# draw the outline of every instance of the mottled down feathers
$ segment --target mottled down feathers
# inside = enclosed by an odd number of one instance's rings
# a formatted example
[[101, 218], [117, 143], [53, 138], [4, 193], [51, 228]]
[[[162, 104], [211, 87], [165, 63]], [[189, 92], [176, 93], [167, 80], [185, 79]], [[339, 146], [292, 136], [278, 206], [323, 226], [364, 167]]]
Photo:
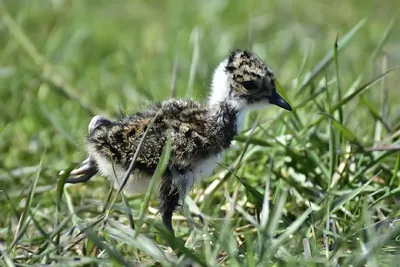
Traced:
[[[120, 165], [127, 169], [141, 139], [152, 119], [157, 116], [154, 124], [147, 135], [143, 146], [136, 161], [135, 167], [152, 175], [156, 167], [169, 132], [172, 139], [172, 151], [170, 157], [169, 167], [181, 171], [189, 170], [196, 161], [210, 154], [220, 153], [229, 146], [236, 131], [235, 120], [238, 112], [224, 106], [224, 111], [214, 115], [210, 115], [209, 109], [205, 106], [190, 100], [169, 100], [162, 103], [154, 105], [145, 111], [104, 124], [99, 125], [87, 139], [88, 149], [114, 160], [115, 164]], [[218, 116], [218, 120], [211, 120], [210, 116]]]
[[68, 183], [86, 182], [98, 172], [112, 180], [115, 187], [119, 188], [142, 138], [151, 121], [156, 117], [155, 121], [145, 140], [125, 189], [129, 193], [146, 191], [147, 187], [159, 161], [164, 146], [169, 134], [172, 139], [172, 149], [169, 162], [159, 187], [160, 211], [165, 225], [172, 231], [171, 215], [196, 181], [205, 176], [210, 175], [219, 160], [222, 152], [229, 147], [237, 131], [239, 121], [238, 117], [242, 118], [245, 111], [252, 108], [261, 107], [272, 104], [291, 110], [290, 105], [276, 92], [275, 77], [269, 67], [255, 54], [244, 50], [236, 50], [230, 54], [228, 58], [221, 62], [214, 72], [211, 87], [211, 92], [207, 102], [201, 103], [191, 100], [168, 100], [151, 106], [135, 114], [112, 120], [99, 116], [95, 116], [89, 125], [89, 133], [87, 139], [87, 150], [89, 155], [80, 168], [73, 170], [70, 174], [80, 177], [67, 179]]

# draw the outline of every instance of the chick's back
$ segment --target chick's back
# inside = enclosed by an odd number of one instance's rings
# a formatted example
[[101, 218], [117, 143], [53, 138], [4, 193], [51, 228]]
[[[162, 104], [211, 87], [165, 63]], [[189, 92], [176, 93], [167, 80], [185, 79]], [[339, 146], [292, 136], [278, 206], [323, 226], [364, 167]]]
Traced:
[[112, 121], [110, 124], [100, 125], [88, 136], [88, 150], [100, 153], [105, 157], [127, 170], [135, 152], [144, 133], [155, 116], [157, 115], [155, 122], [145, 139], [144, 144], [140, 152], [135, 165], [137, 169], [152, 174], [158, 163], [169, 132], [171, 133], [172, 143], [172, 149], [168, 168], [174, 168], [179, 171], [183, 171], [189, 169], [193, 163], [202, 158], [207, 156], [207, 154], [221, 150], [215, 137], [214, 131], [207, 117], [208, 112], [206, 107], [197, 102], [190, 100], [170, 100], [156, 104], [144, 111]]

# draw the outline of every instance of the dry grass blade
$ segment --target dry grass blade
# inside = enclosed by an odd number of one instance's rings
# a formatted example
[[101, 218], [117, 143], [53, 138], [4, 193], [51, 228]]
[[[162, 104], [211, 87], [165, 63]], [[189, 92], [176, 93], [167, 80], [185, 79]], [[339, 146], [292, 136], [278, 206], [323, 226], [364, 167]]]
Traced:
[[372, 147], [366, 148], [363, 150], [368, 151], [400, 151], [400, 145], [396, 145], [392, 144], [394, 145], [383, 145]]
[[175, 98], [176, 96], [176, 82], [178, 74], [179, 60], [178, 56], [178, 52], [177, 51], [174, 60], [172, 75], [171, 84], [171, 98]]
[[270, 204], [269, 200], [270, 192], [270, 182], [272, 171], [273, 164], [273, 160], [271, 157], [270, 164], [270, 165], [267, 178], [265, 185], [264, 197], [263, 202], [262, 209], [260, 217], [261, 217], [260, 228], [261, 231], [265, 230], [267, 225], [270, 212]]
[[6, 250], [0, 242], [0, 252], [3, 256], [4, 260], [6, 264], [6, 266], [11, 267], [15, 267], [15, 265], [12, 260], [8, 254]]
[[304, 256], [307, 260], [308, 259], [312, 257], [310, 243], [308, 238], [304, 238], [303, 240]]
[[191, 97], [192, 95], [193, 97], [193, 91], [194, 83], [199, 62], [200, 56], [200, 37], [201, 33], [199, 28], [195, 27], [192, 32], [191, 34], [190, 41], [191, 42], [193, 46], [193, 50], [191, 63], [190, 68], [190, 72], [187, 89], [187, 96]]

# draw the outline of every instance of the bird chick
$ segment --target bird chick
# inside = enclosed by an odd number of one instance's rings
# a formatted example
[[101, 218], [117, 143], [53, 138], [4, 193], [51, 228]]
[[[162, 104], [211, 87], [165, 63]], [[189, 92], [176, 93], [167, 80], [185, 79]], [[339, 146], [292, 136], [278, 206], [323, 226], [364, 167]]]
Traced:
[[67, 183], [86, 182], [98, 172], [113, 181], [114, 187], [119, 188], [126, 174], [143, 134], [155, 116], [155, 122], [146, 137], [124, 191], [129, 194], [146, 192], [152, 176], [158, 163], [165, 143], [170, 133], [172, 148], [168, 165], [159, 185], [160, 212], [165, 225], [173, 232], [172, 223], [172, 215], [193, 185], [203, 177], [210, 175], [221, 158], [221, 152], [228, 148], [237, 132], [240, 119], [246, 110], [265, 106], [272, 104], [291, 111], [290, 105], [276, 92], [275, 77], [272, 71], [258, 56], [251, 52], [243, 50], [236, 50], [231, 53], [228, 58], [221, 62], [214, 72], [211, 87], [211, 91], [207, 103], [201, 103], [191, 100], [182, 100], [172, 99], [151, 106], [147, 109], [133, 115], [111, 120], [97, 115], [90, 121], [87, 142], [88, 158], [82, 163], [82, 167], [71, 172], [75, 178], [68, 178]]

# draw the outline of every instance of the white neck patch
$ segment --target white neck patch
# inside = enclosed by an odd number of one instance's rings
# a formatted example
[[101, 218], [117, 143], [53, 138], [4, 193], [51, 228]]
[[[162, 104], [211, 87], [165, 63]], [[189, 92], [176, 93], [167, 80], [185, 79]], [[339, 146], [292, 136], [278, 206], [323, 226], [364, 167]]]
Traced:
[[223, 61], [222, 61], [215, 70], [213, 76], [211, 87], [211, 93], [208, 100], [209, 106], [212, 106], [219, 103], [219, 102], [226, 101], [229, 96], [229, 92], [230, 90], [228, 82], [228, 75], [226, 72], [225, 68], [227, 64], [228, 60], [227, 59]]
[[262, 109], [269, 105], [267, 101], [260, 103], [249, 105], [245, 104], [245, 100], [241, 101], [234, 99], [229, 99], [230, 88], [228, 80], [228, 74], [226, 70], [228, 59], [226, 59], [220, 63], [213, 73], [213, 77], [211, 87], [211, 92], [208, 98], [208, 105], [213, 109], [218, 106], [219, 103], [224, 102], [228, 102], [234, 107], [238, 110], [237, 130], [238, 132], [244, 120], [245, 115], [249, 110], [253, 110]]

